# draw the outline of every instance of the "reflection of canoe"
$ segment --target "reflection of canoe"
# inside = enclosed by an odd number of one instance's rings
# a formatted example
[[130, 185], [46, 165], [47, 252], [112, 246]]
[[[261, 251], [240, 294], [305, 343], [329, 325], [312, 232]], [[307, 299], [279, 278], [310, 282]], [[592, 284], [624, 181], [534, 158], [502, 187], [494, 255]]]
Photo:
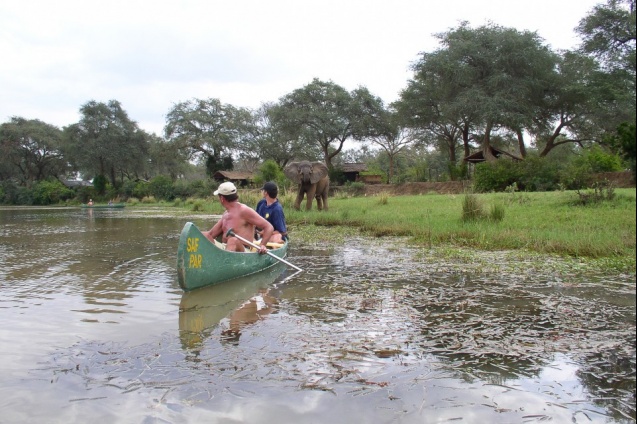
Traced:
[[183, 346], [189, 348], [196, 347], [219, 322], [247, 300], [259, 292], [259, 289], [266, 288], [276, 280], [286, 268], [284, 264], [277, 264], [266, 270], [217, 285], [205, 287], [198, 290], [184, 293], [181, 299], [179, 310], [179, 324], [180, 336]]
[[118, 209], [123, 208], [127, 205], [124, 203], [115, 203], [113, 204], [87, 205], [84, 204], [80, 206], [85, 209]]
[[[189, 222], [184, 225], [180, 238], [177, 256], [177, 267], [179, 284], [183, 290], [187, 291], [206, 286], [216, 284], [258, 272], [280, 262], [270, 256], [256, 253], [244, 253], [230, 252], [219, 248], [207, 239], [193, 223]], [[282, 247], [271, 250], [271, 253], [281, 258], [285, 257], [288, 247], [286, 242]]]

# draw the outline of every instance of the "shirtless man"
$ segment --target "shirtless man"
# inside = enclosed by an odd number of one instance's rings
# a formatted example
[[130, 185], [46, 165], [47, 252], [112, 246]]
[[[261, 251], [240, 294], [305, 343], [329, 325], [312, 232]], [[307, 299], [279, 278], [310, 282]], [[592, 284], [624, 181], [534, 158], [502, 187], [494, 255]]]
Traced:
[[239, 236], [247, 240], [253, 240], [256, 227], [262, 228], [263, 232], [260, 246], [259, 253], [264, 254], [267, 250], [266, 246], [272, 236], [274, 230], [271, 224], [251, 208], [238, 202], [237, 188], [230, 182], [226, 182], [221, 184], [213, 194], [218, 197], [222, 205], [226, 210], [219, 221], [208, 231], [202, 233], [212, 242], [218, 236], [222, 235], [222, 242], [226, 243], [226, 251], [245, 252], [245, 246], [237, 237], [226, 237], [227, 231], [231, 228]]

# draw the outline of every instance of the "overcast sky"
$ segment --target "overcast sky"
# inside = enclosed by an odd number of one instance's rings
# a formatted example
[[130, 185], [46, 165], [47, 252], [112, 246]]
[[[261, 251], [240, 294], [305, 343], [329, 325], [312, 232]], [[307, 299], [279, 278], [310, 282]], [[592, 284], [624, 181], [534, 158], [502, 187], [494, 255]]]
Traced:
[[106, 102], [114, 98], [143, 130], [162, 135], [166, 115], [174, 104], [187, 100], [215, 98], [238, 107], [257, 108], [311, 82], [313, 78], [334, 82], [349, 90], [363, 85], [387, 103], [395, 100], [411, 75], [409, 67], [423, 51], [432, 52], [439, 46], [433, 35], [456, 27], [463, 20], [475, 27], [491, 22], [506, 27], [535, 31], [555, 50], [575, 48], [580, 42], [573, 28], [600, 0], [385, 0], [184, 0], [125, 1], [63, 0], [0, 0], [0, 123], [9, 121], [13, 116], [39, 120], [62, 127], [80, 120], [79, 107], [91, 100]]

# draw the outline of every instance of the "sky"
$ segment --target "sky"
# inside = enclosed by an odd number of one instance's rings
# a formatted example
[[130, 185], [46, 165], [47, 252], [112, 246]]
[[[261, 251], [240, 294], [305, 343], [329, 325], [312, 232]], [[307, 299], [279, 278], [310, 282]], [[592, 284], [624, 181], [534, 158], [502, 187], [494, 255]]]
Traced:
[[362, 85], [386, 103], [396, 100], [412, 75], [410, 68], [422, 52], [433, 52], [440, 46], [435, 35], [457, 27], [463, 20], [476, 27], [490, 23], [523, 31], [535, 31], [554, 51], [576, 48], [580, 41], [573, 28], [602, 0], [384, 0], [156, 0], [150, 1], [120, 0], [0, 0], [0, 124], [14, 117], [37, 119], [61, 128], [80, 121], [80, 107], [92, 100], [105, 103], [111, 100], [118, 100], [129, 117], [147, 132], [162, 136], [166, 116], [174, 105], [194, 99], [219, 99], [222, 103], [255, 109], [265, 102], [276, 102], [283, 96], [310, 83], [314, 78], [335, 83], [350, 91]]

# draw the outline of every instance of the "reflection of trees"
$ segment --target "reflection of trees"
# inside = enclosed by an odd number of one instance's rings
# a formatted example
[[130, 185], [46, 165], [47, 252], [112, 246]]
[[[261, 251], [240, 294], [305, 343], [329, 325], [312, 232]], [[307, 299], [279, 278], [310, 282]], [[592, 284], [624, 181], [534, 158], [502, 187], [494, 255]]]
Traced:
[[401, 300], [420, 312], [415, 318], [424, 338], [418, 342], [423, 351], [443, 359], [448, 366], [462, 373], [463, 378], [470, 380], [477, 377], [496, 384], [525, 377], [537, 376], [543, 366], [551, 361], [556, 352], [565, 352], [570, 356], [579, 357], [590, 352], [599, 352], [579, 362], [581, 382], [598, 402], [610, 407], [619, 416], [635, 418], [635, 328], [627, 329], [625, 321], [630, 311], [604, 301], [595, 290], [586, 294], [579, 290], [567, 291], [533, 291], [521, 286], [512, 287], [497, 281], [466, 280], [460, 287], [456, 281], [454, 287], [429, 282], [410, 292]]
[[631, 340], [627, 340], [625, 345], [633, 347], [632, 356], [627, 351], [619, 352], [615, 349], [592, 354], [583, 361], [577, 374], [582, 384], [586, 386], [594, 402], [608, 408], [613, 414], [613, 418], [620, 420], [628, 417], [634, 421], [636, 420], [635, 370], [636, 366], [634, 349], [636, 340], [633, 336]]

